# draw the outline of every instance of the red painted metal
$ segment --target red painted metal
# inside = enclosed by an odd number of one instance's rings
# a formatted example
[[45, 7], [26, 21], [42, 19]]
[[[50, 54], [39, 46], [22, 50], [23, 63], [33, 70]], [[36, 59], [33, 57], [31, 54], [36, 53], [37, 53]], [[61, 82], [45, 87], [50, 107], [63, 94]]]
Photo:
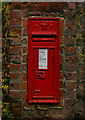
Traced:
[[[59, 31], [60, 25], [60, 19], [58, 18], [33, 18], [33, 17], [28, 19], [28, 39], [28, 103], [58, 103], [59, 101], [59, 61], [60, 41], [59, 36], [60, 38], [60, 29]], [[47, 56], [45, 59], [45, 60], [47, 59], [46, 65], [48, 65], [44, 67], [46, 68], [40, 68], [39, 64], [40, 60], [39, 55], [39, 50], [41, 50], [41, 52], [46, 51]], [[40, 64], [42, 64], [41, 62]]]

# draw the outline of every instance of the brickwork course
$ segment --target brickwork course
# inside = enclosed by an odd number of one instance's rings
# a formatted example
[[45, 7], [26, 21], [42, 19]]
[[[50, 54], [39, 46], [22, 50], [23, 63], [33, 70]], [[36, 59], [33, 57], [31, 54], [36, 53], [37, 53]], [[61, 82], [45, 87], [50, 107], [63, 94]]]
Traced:
[[[85, 19], [85, 2], [78, 2], [80, 3], [72, 2], [59, 2], [61, 3], [55, 2], [49, 2], [45, 3], [35, 2], [13, 2], [9, 3], [10, 7], [9, 16], [9, 34], [8, 36], [9, 46], [7, 54], [9, 59], [10, 66], [9, 71], [10, 78], [9, 89], [9, 94], [10, 98], [14, 103], [15, 101], [15, 106], [12, 107], [13, 113], [16, 117], [16, 120], [35, 119], [48, 120], [54, 119], [54, 120], [58, 119], [59, 120], [72, 119], [77, 120], [77, 118], [84, 119], [85, 115], [84, 114], [85, 109], [84, 104], [85, 97], [84, 95], [85, 87], [84, 72], [85, 68], [84, 63], [84, 45], [85, 33], [84, 35]], [[60, 18], [60, 77], [59, 82], [60, 80], [59, 89], [59, 98], [60, 102], [57, 104], [38, 104], [40, 103], [34, 104], [28, 104], [27, 101], [27, 95], [28, 89], [27, 82], [29, 77], [28, 74], [28, 67], [27, 69], [28, 61], [28, 18], [30, 17], [49, 17]]]

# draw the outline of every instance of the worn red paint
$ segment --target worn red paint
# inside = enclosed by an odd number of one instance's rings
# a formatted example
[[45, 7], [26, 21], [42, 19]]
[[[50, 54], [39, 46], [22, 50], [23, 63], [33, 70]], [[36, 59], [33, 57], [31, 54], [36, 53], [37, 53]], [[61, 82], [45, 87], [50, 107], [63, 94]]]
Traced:
[[[28, 103], [37, 103], [35, 102], [42, 103], [58, 103], [59, 101], [59, 58], [60, 42], [59, 38], [60, 34], [59, 27], [60, 29], [60, 19], [58, 18], [29, 18], [29, 22], [28, 27], [29, 25], [28, 32], [29, 35], [28, 40]], [[38, 63], [40, 62], [40, 54], [42, 55], [43, 53], [43, 49], [45, 53], [46, 50], [48, 52], [46, 53], [48, 57], [44, 59], [47, 59], [47, 66], [41, 67], [40, 67], [42, 63]], [[40, 52], [41, 50], [41, 54]]]

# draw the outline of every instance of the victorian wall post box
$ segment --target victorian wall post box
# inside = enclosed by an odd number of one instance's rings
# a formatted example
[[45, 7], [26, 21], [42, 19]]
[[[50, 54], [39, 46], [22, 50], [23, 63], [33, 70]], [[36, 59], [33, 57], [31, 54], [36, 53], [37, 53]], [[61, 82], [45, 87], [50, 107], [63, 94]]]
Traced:
[[28, 19], [28, 103], [37, 103], [35, 102], [42, 103], [58, 103], [59, 101], [59, 59], [60, 39], [59, 41], [60, 32], [59, 27], [60, 29], [60, 19], [58, 18], [35, 18], [33, 17]]

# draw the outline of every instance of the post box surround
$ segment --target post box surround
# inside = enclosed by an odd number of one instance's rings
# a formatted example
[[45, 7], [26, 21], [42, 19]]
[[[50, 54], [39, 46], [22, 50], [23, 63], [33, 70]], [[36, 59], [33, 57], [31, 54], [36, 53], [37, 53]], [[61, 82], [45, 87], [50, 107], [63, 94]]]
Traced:
[[58, 18], [33, 18], [33, 17], [28, 19], [28, 103], [37, 103], [35, 102], [44, 103], [58, 103], [59, 101], [59, 59], [60, 41], [60, 29], [59, 31], [60, 25], [60, 19]]

